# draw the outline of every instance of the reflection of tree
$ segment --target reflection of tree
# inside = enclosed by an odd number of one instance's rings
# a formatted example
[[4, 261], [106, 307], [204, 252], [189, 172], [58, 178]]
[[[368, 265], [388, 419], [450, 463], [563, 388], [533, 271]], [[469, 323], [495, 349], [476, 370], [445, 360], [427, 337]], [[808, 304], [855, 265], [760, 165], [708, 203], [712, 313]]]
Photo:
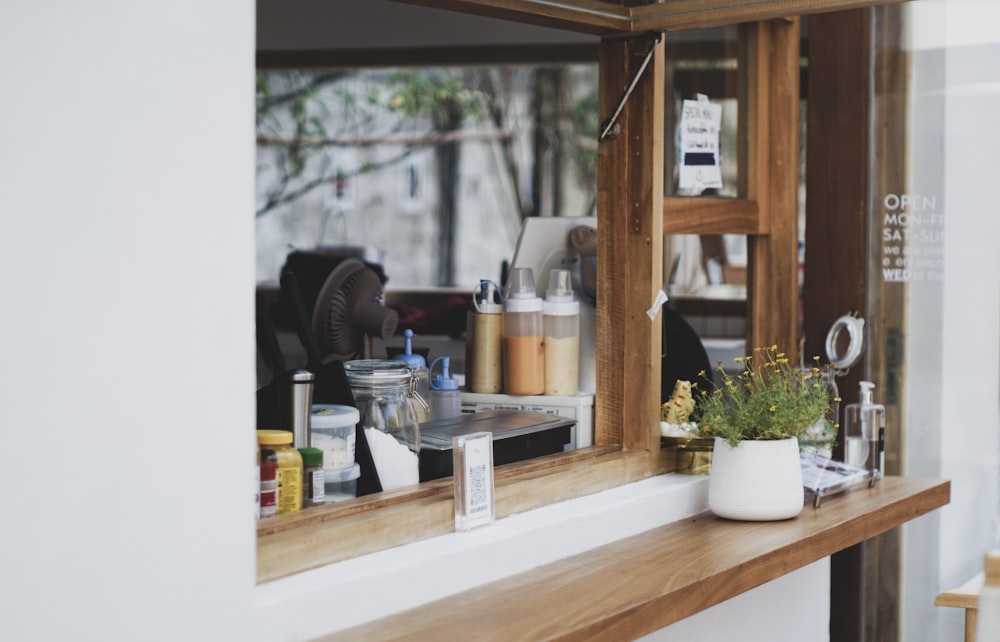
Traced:
[[[577, 119], [588, 119], [587, 110], [574, 103], [568, 120], [564, 114], [568, 89], [567, 74], [557, 68], [496, 67], [453, 69], [408, 69], [393, 71], [301, 71], [259, 72], [257, 79], [257, 138], [258, 158], [259, 193], [256, 214], [258, 218], [300, 199], [316, 189], [400, 163], [420, 149], [434, 149], [440, 201], [434, 209], [437, 220], [439, 257], [436, 279], [442, 285], [453, 281], [458, 172], [461, 143], [473, 140], [490, 141], [503, 175], [498, 179], [510, 187], [512, 215], [518, 218], [541, 214], [561, 214], [562, 160], [567, 156], [579, 160]], [[377, 148], [391, 150], [350, 168], [334, 162], [335, 149]], [[523, 105], [526, 94], [530, 99], [531, 111], [525, 115]], [[595, 190], [585, 171], [583, 185]], [[589, 117], [596, 132], [596, 108]], [[474, 121], [485, 122], [485, 126], [466, 127]], [[521, 150], [520, 145], [535, 140], [532, 146]]]

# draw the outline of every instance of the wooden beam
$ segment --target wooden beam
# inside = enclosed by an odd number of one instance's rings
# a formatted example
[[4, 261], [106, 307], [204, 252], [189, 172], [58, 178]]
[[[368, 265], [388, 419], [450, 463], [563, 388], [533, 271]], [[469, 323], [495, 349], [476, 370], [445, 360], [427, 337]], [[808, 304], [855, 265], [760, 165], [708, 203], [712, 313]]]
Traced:
[[797, 518], [779, 522], [742, 522], [723, 520], [707, 513], [660, 527], [552, 563], [353, 628], [322, 637], [319, 642], [343, 640], [383, 640], [432, 641], [453, 639], [456, 631], [475, 631], [476, 640], [632, 640], [653, 632], [834, 553], [944, 506], [950, 499], [950, 483], [943, 480], [886, 478], [874, 488], [860, 488], [826, 499], [819, 510], [807, 506]]
[[575, 0], [562, 2], [547, 0], [396, 0], [404, 3], [436, 8], [572, 31], [604, 36], [629, 33], [631, 22], [628, 9], [616, 3], [599, 0]]
[[748, 237], [748, 306], [747, 335], [748, 349], [776, 344], [794, 362], [798, 354], [798, 205], [800, 95], [799, 90], [799, 47], [800, 25], [797, 19], [754, 23], [746, 28], [747, 51], [742, 61], [746, 66], [746, 89], [740, 94], [745, 103], [741, 109], [741, 129], [745, 143], [740, 155], [740, 165], [743, 169], [741, 191], [747, 198], [756, 201], [760, 208], [760, 226], [767, 233]]
[[[660, 38], [652, 58], [618, 118], [619, 134], [600, 143], [598, 157], [597, 380], [595, 403], [595, 444], [621, 443], [625, 449], [659, 450], [658, 424], [660, 403], [661, 340], [660, 317], [652, 322], [646, 313], [663, 285], [663, 184], [664, 44]], [[652, 37], [645, 36], [627, 39], [604, 39], [600, 45], [599, 96], [602, 123], [610, 117], [651, 47]]]
[[635, 32], [675, 31], [728, 25], [775, 19], [782, 19], [787, 17], [831, 12], [883, 4], [901, 3], [907, 0], [793, 0], [670, 0], [631, 8], [630, 16], [630, 29]]
[[664, 234], [756, 234], [766, 232], [762, 227], [760, 219], [760, 210], [756, 201], [744, 199], [733, 199], [702, 197], [666, 197], [664, 201], [663, 214]]

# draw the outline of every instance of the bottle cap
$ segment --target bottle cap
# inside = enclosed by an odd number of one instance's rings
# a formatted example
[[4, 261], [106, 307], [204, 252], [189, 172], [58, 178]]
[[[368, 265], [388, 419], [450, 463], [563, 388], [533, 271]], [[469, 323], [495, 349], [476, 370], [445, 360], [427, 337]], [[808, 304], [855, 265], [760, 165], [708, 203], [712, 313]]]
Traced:
[[[474, 307], [478, 313], [487, 314], [495, 314], [502, 313], [503, 309], [502, 301], [503, 297], [497, 285], [490, 280], [482, 279], [474, 292], [473, 297]], [[499, 297], [500, 302], [495, 302], [495, 297]]]
[[438, 362], [442, 362], [442, 372], [436, 375], [432, 378], [431, 385], [432, 389], [437, 390], [458, 390], [459, 387], [457, 379], [450, 377], [449, 369], [450, 365], [450, 357], [442, 356], [433, 361], [431, 367], [431, 372]]
[[860, 391], [860, 404], [867, 405], [873, 404], [873, 390], [875, 386], [873, 382], [867, 381], [862, 381], [859, 383]]
[[320, 448], [304, 447], [298, 449], [298, 450], [302, 457], [304, 467], [318, 467], [323, 465], [323, 452]]
[[506, 312], [538, 312], [542, 310], [542, 300], [536, 294], [532, 272], [532, 268], [513, 268], [508, 279], [507, 293], [505, 297], [504, 308]]
[[543, 308], [543, 314], [553, 316], [567, 316], [579, 314], [579, 302], [574, 300], [574, 295], [571, 282], [571, 273], [567, 270], [558, 269], [550, 271], [549, 283]]
[[290, 445], [293, 440], [293, 435], [292, 431], [268, 429], [260, 429], [256, 431], [259, 445]]
[[412, 370], [426, 367], [426, 361], [422, 355], [412, 353], [412, 339], [415, 333], [410, 329], [405, 329], [403, 333], [405, 338], [404, 353], [394, 356], [393, 359], [406, 363], [408, 368]]

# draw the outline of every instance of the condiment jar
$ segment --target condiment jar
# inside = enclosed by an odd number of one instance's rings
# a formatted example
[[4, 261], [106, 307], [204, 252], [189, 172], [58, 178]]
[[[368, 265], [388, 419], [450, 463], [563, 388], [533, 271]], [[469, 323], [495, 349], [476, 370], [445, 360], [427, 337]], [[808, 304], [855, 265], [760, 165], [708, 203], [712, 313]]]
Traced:
[[420, 433], [415, 404], [419, 404], [426, 414], [428, 405], [416, 391], [416, 380], [405, 363], [393, 360], [356, 360], [345, 362], [344, 367], [360, 416], [359, 424], [362, 428], [383, 490], [389, 490], [419, 483], [419, 465]]
[[303, 467], [301, 455], [292, 445], [293, 435], [292, 431], [261, 429], [257, 431], [258, 442], [261, 447], [262, 475], [263, 479], [265, 462], [272, 462], [276, 467], [277, 487], [276, 514], [284, 514], [299, 511], [302, 506], [302, 485]]
[[302, 457], [303, 467], [303, 491], [302, 508], [308, 508], [325, 503], [325, 477], [323, 465], [324, 455], [323, 451], [314, 447], [307, 447], [297, 449]]
[[494, 302], [499, 289], [492, 281], [482, 280], [473, 297], [474, 310], [467, 312], [466, 386], [468, 390], [478, 393], [500, 393], [503, 388], [502, 352], [503, 309], [502, 298], [500, 303]]

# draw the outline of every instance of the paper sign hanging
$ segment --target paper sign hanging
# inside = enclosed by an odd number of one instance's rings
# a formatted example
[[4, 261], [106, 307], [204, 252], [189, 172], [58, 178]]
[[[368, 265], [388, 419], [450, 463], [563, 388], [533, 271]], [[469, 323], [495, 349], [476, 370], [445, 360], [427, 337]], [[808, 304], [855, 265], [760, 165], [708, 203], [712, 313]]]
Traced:
[[711, 103], [705, 95], [697, 94], [697, 100], [684, 100], [678, 134], [679, 189], [684, 192], [697, 195], [709, 188], [722, 189], [720, 161], [721, 105]]

